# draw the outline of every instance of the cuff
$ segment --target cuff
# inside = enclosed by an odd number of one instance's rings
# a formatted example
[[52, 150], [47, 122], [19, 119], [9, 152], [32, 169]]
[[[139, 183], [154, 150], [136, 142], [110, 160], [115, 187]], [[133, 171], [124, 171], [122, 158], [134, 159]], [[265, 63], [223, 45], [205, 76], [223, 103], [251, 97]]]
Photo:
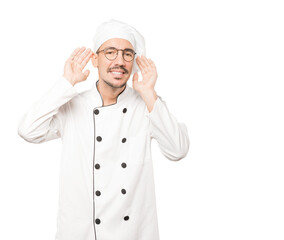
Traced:
[[154, 112], [157, 112], [159, 108], [160, 108], [163, 103], [162, 104], [162, 99], [159, 95], [155, 102], [153, 106], [153, 108], [151, 112], [149, 112], [147, 106], [146, 107], [146, 116], [149, 117], [150, 117], [156, 113]]
[[63, 76], [61, 76], [57, 81], [55, 84], [57, 88], [58, 91], [61, 91], [69, 94], [66, 95], [69, 95], [71, 97], [75, 96], [79, 94], [78, 90]]

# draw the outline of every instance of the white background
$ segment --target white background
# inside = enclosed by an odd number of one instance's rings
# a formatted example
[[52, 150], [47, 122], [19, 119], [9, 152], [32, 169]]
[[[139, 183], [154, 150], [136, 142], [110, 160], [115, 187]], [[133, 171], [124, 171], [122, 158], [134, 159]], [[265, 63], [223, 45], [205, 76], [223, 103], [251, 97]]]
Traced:
[[[81, 46], [92, 47], [92, 39], [97, 25], [111, 18], [127, 22], [139, 30], [146, 39], [147, 57], [152, 58], [158, 68], [158, 78], [155, 89], [167, 104], [169, 110], [179, 121], [187, 124], [191, 145], [187, 157], [178, 162], [170, 162], [160, 152], [156, 141], [152, 141], [156, 193], [161, 240], [221, 240], [284, 239], [284, 150], [284, 113], [283, 75], [284, 51], [284, 14], [283, 1], [240, 0], [236, 1], [153, 1], [91, 1], [51, 0], [47, 1], [33, 0], [1, 2], [0, 11], [1, 37], [0, 41], [1, 65], [1, 112], [0, 219], [0, 239], [7, 240], [21, 239], [38, 240], [50, 240], [55, 238], [61, 141], [56, 140], [40, 144], [27, 143], [17, 135], [17, 125], [20, 118], [28, 109], [63, 73], [64, 62], [75, 48]], [[97, 79], [97, 71], [89, 63], [86, 68], [91, 70], [91, 75], [82, 86], [87, 87]], [[128, 83], [132, 87], [132, 77]]]

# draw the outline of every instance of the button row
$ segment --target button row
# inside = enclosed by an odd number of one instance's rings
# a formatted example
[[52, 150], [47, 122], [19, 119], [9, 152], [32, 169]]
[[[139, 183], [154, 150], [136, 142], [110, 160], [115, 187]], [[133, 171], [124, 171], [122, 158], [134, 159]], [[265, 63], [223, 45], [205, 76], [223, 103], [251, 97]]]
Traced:
[[[100, 142], [102, 141], [102, 137], [101, 136], [97, 136], [96, 139], [99, 143]], [[122, 141], [122, 143], [125, 143], [127, 139], [125, 138], [123, 138]]]
[[[94, 193], [96, 193], [96, 196], [100, 196], [101, 194], [102, 193], [98, 190]], [[121, 189], [121, 193], [124, 194], [126, 194], [126, 190], [125, 189]]]
[[[127, 164], [123, 162], [121, 165], [122, 168], [126, 168], [127, 166]], [[100, 164], [96, 163], [98, 164], [95, 164], [95, 169], [100, 169]]]
[[[102, 221], [98, 218], [96, 218], [95, 221], [96, 224], [100, 224], [101, 222]], [[129, 219], [129, 216], [125, 216], [124, 219], [126, 221], [130, 220]]]
[[[96, 109], [93, 111], [95, 115], [98, 115], [100, 111], [98, 110], [100, 109]], [[125, 108], [121, 111], [124, 113], [128, 112], [127, 111], [127, 108]]]

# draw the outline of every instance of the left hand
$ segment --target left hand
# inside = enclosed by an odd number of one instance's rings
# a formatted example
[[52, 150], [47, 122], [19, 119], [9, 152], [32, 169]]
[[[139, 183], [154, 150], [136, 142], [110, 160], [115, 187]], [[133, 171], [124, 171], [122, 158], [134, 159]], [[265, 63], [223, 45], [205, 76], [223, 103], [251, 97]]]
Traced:
[[143, 77], [142, 81], [139, 81], [138, 83], [138, 73], [136, 72], [134, 73], [133, 78], [133, 87], [137, 92], [142, 93], [146, 91], [153, 91], [158, 75], [156, 69], [156, 67], [154, 63], [151, 59], [147, 59], [143, 54], [141, 57], [137, 56], [136, 61], [138, 66], [141, 71], [142, 77]]

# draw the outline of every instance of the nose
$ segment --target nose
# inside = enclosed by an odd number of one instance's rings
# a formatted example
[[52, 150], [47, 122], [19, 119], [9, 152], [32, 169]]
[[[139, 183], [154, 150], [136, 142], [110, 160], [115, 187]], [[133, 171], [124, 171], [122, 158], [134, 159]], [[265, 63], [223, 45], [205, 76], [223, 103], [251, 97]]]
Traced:
[[123, 65], [125, 65], [125, 61], [123, 57], [123, 52], [124, 51], [120, 50], [119, 49], [118, 54], [115, 60], [114, 60], [116, 64], [121, 65], [125, 66]]

